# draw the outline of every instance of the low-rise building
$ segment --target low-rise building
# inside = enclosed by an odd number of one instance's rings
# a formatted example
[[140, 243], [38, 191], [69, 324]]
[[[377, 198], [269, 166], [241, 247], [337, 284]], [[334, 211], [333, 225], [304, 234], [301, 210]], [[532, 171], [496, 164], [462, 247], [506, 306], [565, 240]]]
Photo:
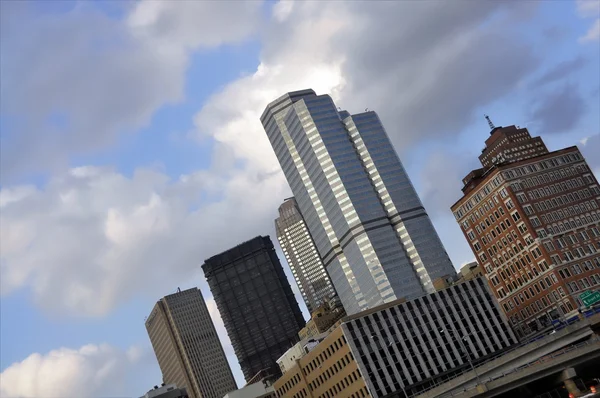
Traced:
[[280, 368], [283, 373], [294, 366], [298, 360], [308, 353], [314, 348], [323, 340], [327, 337], [328, 333], [325, 332], [317, 336], [304, 339], [293, 346], [287, 351], [276, 361]]
[[185, 388], [179, 388], [174, 384], [164, 384], [164, 383], [160, 386], [155, 386], [140, 398], [188, 398], [187, 392]]
[[240, 389], [232, 391], [225, 395], [223, 398], [275, 398], [276, 396], [275, 389], [270, 379], [264, 379], [247, 385]]
[[290, 369], [279, 379], [274, 384], [278, 397], [301, 398], [325, 398], [340, 397], [359, 398], [370, 397], [367, 388], [345, 338], [341, 326], [333, 331], [311, 351], [298, 360], [295, 366]]
[[470, 280], [480, 276], [484, 276], [483, 270], [477, 261], [473, 261], [464, 265], [460, 268], [459, 275], [460, 281]]
[[414, 395], [443, 379], [452, 377], [474, 364], [500, 352], [517, 343], [516, 338], [497, 302], [494, 298], [486, 281], [481, 277], [453, 285], [443, 290], [408, 301], [397, 300], [345, 318], [341, 327], [371, 395], [376, 398], [391, 396], [396, 393], [401, 397]]
[[307, 322], [305, 327], [300, 330], [298, 334], [301, 340], [313, 338], [318, 336], [326, 332], [334, 326], [337, 322], [343, 318], [346, 314], [342, 306], [336, 304], [340, 301], [333, 300], [328, 302], [323, 302], [311, 315], [311, 319]]

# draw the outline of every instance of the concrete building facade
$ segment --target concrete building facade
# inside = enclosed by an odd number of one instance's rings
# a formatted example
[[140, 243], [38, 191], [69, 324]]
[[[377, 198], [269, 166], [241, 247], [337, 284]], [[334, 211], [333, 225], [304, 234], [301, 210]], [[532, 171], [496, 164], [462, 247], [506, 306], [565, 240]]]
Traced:
[[277, 376], [281, 373], [276, 361], [279, 357], [299, 340], [298, 332], [306, 324], [269, 236], [259, 236], [206, 260], [202, 267], [244, 375], [247, 382], [261, 371], [271, 372]]
[[515, 336], [492, 294], [485, 279], [478, 278], [455, 284], [446, 289], [409, 301], [388, 303], [362, 313], [347, 317], [341, 327], [372, 396], [377, 398], [388, 396], [408, 397], [426, 389], [443, 379], [447, 379], [480, 361], [517, 343]]
[[287, 198], [279, 208], [279, 217], [274, 221], [278, 240], [296, 281], [309, 312], [311, 313], [323, 303], [335, 296], [335, 290], [325, 268], [308, 229], [294, 198]]
[[421, 202], [376, 113], [371, 111], [353, 115], [338, 109], [329, 95], [317, 95], [312, 89], [287, 93], [269, 104], [261, 117], [261, 121], [322, 260], [347, 313], [353, 314], [374, 306], [401, 298], [414, 298], [435, 291], [433, 280], [457, 274]]
[[[584, 304], [579, 297], [582, 293], [600, 288], [600, 190], [599, 183], [576, 146], [549, 152], [539, 137], [532, 138], [527, 130], [511, 126], [506, 128], [494, 127], [485, 147], [493, 145], [493, 150], [484, 149], [481, 169], [474, 170], [464, 178], [463, 197], [452, 206], [452, 211], [493, 289], [495, 294], [518, 334], [525, 335], [547, 327], [552, 320], [572, 316]], [[496, 153], [491, 158], [485, 157], [486, 153]]]
[[152, 311], [145, 321], [145, 325], [163, 376], [163, 381], [167, 384], [175, 384], [181, 388], [185, 388], [190, 398], [220, 398], [229, 391], [235, 390], [237, 386], [203, 297], [199, 289], [193, 288], [168, 295], [157, 302]]
[[356, 398], [370, 397], [368, 390], [344, 336], [342, 328], [339, 327], [332, 332], [310, 352], [297, 361], [296, 365], [290, 369], [279, 379], [274, 384], [278, 398], [331, 398], [335, 397]]

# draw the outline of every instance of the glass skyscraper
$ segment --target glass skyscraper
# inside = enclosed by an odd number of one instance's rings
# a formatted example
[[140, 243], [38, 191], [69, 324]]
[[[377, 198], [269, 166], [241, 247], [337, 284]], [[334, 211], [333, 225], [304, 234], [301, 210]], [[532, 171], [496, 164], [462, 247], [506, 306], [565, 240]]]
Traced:
[[305, 326], [305, 322], [288, 280], [280, 263], [271, 240], [269, 236], [259, 236], [206, 260], [202, 267], [247, 383], [260, 372], [267, 375], [277, 377], [281, 375], [281, 370], [275, 361], [299, 340], [298, 332]]
[[277, 237], [300, 290], [306, 305], [310, 313], [317, 309], [323, 302], [335, 296], [335, 291], [311, 236], [294, 198], [287, 198], [279, 208], [279, 216], [275, 221]]
[[353, 314], [380, 304], [402, 298], [410, 299], [435, 291], [433, 282], [439, 278], [454, 277], [456, 273], [447, 254], [376, 113], [371, 111], [353, 115], [338, 109], [329, 95], [318, 95], [312, 90], [302, 90], [285, 94], [268, 105], [261, 118], [262, 123], [334, 286], [348, 314]]

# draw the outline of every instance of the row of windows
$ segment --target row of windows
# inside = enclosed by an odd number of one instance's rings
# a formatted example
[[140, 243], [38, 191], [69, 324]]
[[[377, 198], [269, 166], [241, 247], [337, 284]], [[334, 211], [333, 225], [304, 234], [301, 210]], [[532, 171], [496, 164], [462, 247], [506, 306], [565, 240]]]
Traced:
[[[552, 303], [557, 302], [562, 298], [560, 297], [565, 297], [564, 290], [561, 288], [559, 288], [559, 294], [556, 290], [554, 291], [546, 297], [543, 297], [539, 300], [537, 300], [530, 305], [523, 307], [521, 310], [510, 317], [511, 322], [516, 325], [537, 314], [542, 311], [545, 311], [548, 307], [552, 306]], [[566, 308], [564, 304], [561, 304], [561, 309], [564, 314], [574, 309], [570, 301], [566, 301]]]
[[[358, 370], [354, 370], [354, 371], [327, 390], [322, 394], [319, 395], [318, 398], [326, 398], [335, 397], [342, 391], [361, 378]], [[311, 387], [312, 382], [309, 387], [312, 391], [319, 387]]]
[[559, 282], [555, 275], [552, 272], [548, 277], [541, 278], [537, 281], [526, 287], [512, 297], [512, 299], [508, 300], [503, 303], [503, 306], [506, 311], [510, 311], [534, 297], [538, 294], [541, 294], [543, 290], [545, 290], [554, 284]]
[[[470, 200], [469, 200], [455, 211], [454, 214], [456, 219], [459, 220], [479, 203], [490, 193], [501, 184], [504, 180], [500, 173], [494, 179], [482, 187], [477, 193], [473, 194]], [[488, 203], [486, 203], [490, 206], [494, 206]], [[468, 222], [465, 228], [465, 230], [468, 226]], [[494, 199], [497, 201], [497, 198]]]
[[[551, 172], [545, 173], [535, 176], [521, 180], [522, 185], [527, 188], [531, 188], [539, 185], [543, 185], [559, 180], [571, 177], [572, 176], [581, 174], [581, 172], [586, 170], [584, 165], [578, 165], [574, 167], [567, 167], [559, 169], [555, 172]], [[593, 183], [593, 178], [588, 174], [583, 176], [583, 177], [587, 183]]]
[[303, 372], [305, 376], [309, 375], [312, 372], [320, 368], [322, 363], [329, 359], [333, 354], [346, 345], [346, 340], [343, 335], [337, 339], [324, 350], [303, 368]]
[[600, 274], [593, 274], [588, 277], [582, 278], [576, 281], [572, 281], [567, 283], [568, 290], [572, 293], [574, 293], [587, 290], [593, 286], [600, 284]]
[[579, 215], [588, 211], [592, 211], [598, 208], [598, 206], [595, 200], [587, 201], [586, 202], [567, 207], [563, 209], [558, 210], [541, 215], [542, 221], [546, 224], [557, 222], [569, 217], [573, 217]]
[[[529, 164], [524, 166], [505, 171], [503, 174], [506, 180], [510, 179], [515, 178], [535, 172], [541, 171], [547, 169], [565, 164], [571, 163], [577, 161], [584, 160], [579, 153], [571, 153], [565, 155], [548, 159], [534, 163]], [[558, 172], [561, 173], [560, 169]]]
[[[322, 372], [309, 384], [309, 388], [311, 391], [315, 390], [322, 384], [331, 378], [349, 364], [352, 360], [351, 354], [348, 353]], [[302, 369], [305, 374], [307, 373], [306, 368]]]
[[583, 178], [579, 177], [578, 178], [574, 178], [554, 184], [545, 186], [529, 191], [528, 195], [530, 199], [539, 199], [548, 196], [556, 195], [556, 194], [572, 190], [581, 187], [585, 185]]
[[[568, 262], [580, 258], [584, 258], [597, 252], [599, 250], [592, 244], [588, 244], [581, 247], [574, 248], [572, 252], [568, 250], [562, 253], [562, 258], [557, 254], [551, 255], [551, 259], [555, 265], [559, 265], [564, 262]], [[598, 246], [600, 250], [600, 242], [597, 242]]]
[[600, 268], [600, 257], [596, 257], [596, 258], [582, 262], [581, 265], [577, 264], [573, 264], [558, 270], [558, 272], [562, 279], [566, 279], [571, 277], [574, 275], [578, 275], [585, 272], [592, 271], [594, 268], [594, 263], [596, 268]]
[[552, 235], [561, 233], [581, 227], [585, 225], [599, 222], [600, 220], [599, 212], [596, 211], [580, 216], [570, 220], [566, 220], [546, 226], [547, 233]]

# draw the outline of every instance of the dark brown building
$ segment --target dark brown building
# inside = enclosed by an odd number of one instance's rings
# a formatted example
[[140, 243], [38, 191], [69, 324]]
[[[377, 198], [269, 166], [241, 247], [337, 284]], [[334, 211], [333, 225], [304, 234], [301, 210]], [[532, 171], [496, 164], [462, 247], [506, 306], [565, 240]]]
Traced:
[[452, 206], [452, 210], [463, 231], [495, 294], [515, 329], [522, 336], [548, 326], [551, 320], [573, 316], [584, 305], [579, 296], [584, 292], [600, 287], [600, 190], [597, 180], [576, 146], [549, 152], [540, 137], [531, 137], [527, 129], [515, 127], [495, 127], [490, 123], [492, 130], [480, 157], [483, 168], [471, 171], [463, 181], [463, 197]]

